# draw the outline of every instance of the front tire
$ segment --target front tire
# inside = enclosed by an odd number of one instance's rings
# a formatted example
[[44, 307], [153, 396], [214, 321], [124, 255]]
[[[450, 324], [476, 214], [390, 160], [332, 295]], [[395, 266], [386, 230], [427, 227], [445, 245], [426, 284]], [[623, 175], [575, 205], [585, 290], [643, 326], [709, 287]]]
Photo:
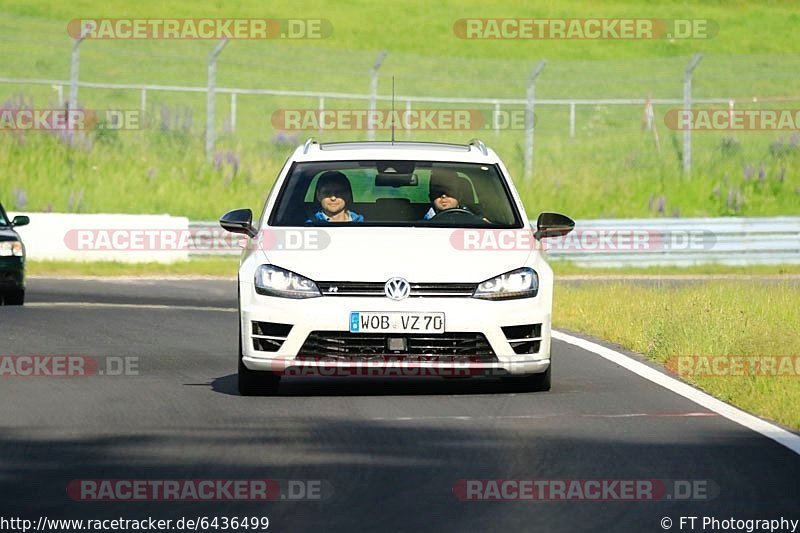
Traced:
[[281, 377], [279, 375], [269, 371], [259, 371], [248, 369], [243, 362], [243, 357], [241, 335], [240, 330], [239, 341], [238, 372], [238, 390], [241, 396], [271, 396], [277, 394]]
[[3, 298], [4, 305], [11, 305], [20, 306], [24, 305], [25, 295], [25, 290], [18, 290], [13, 292], [7, 293]]
[[522, 392], [545, 392], [550, 390], [552, 378], [551, 379], [552, 361], [546, 371], [538, 374], [533, 374], [522, 377], [507, 378], [515, 390]]

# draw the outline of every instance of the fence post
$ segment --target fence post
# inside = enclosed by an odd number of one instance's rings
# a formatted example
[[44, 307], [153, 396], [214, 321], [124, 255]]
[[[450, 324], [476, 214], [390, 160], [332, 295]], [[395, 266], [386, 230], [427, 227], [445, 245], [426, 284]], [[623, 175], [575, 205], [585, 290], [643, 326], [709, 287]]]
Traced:
[[231, 92], [230, 115], [230, 128], [231, 134], [234, 134], [236, 129], [237, 115], [237, 92]]
[[569, 116], [569, 138], [574, 140], [575, 134], [575, 116], [576, 106], [575, 102], [571, 102], [569, 108], [570, 113]]
[[324, 114], [325, 108], [325, 101], [324, 97], [320, 96], [318, 100], [318, 111], [319, 115], [318, 122], [319, 126], [318, 133], [320, 135], [324, 132], [323, 121]]
[[380, 68], [388, 53], [386, 50], [379, 53], [379, 54], [375, 62], [370, 71], [370, 96], [369, 105], [368, 128], [368, 140], [372, 141], [375, 139], [374, 120], [373, 115], [377, 107], [378, 71]]
[[144, 120], [146, 111], [146, 102], [147, 104], [146, 89], [142, 88], [140, 92], [140, 113], [141, 111], [140, 123]]
[[547, 63], [543, 59], [534, 69], [529, 78], [527, 91], [525, 121], [524, 176], [525, 181], [532, 179], [533, 165], [534, 130], [535, 86], [537, 78]]
[[216, 67], [217, 59], [222, 50], [227, 45], [228, 39], [222, 39], [209, 54], [208, 65], [207, 105], [206, 136], [206, 155], [209, 160], [211, 159], [215, 143], [215, 99], [216, 77]]
[[[70, 85], [68, 105], [68, 110], [77, 109], [78, 83], [79, 75], [80, 45], [86, 36], [86, 32], [88, 28], [84, 28], [81, 33], [80, 37], [74, 40], [71, 53], [70, 78]], [[71, 113], [67, 113], [67, 129], [71, 129]]]
[[[692, 82], [693, 72], [703, 57], [703, 53], [698, 53], [693, 56], [684, 73], [683, 93], [684, 101], [683, 111], [685, 119], [684, 124], [691, 121], [690, 116], [692, 101]], [[684, 127], [683, 138], [683, 173], [688, 176], [691, 174], [692, 154], [692, 150], [691, 127]]]
[[412, 106], [411, 101], [407, 100], [406, 102], [405, 111], [403, 118], [403, 122], [402, 126], [405, 131], [405, 138], [410, 140], [411, 136], [411, 128], [407, 127], [410, 122]]
[[655, 115], [653, 106], [651, 96], [648, 96], [645, 103], [645, 111], [644, 109], [646, 128], [648, 131], [652, 131], [654, 143], [657, 151], [660, 155], [660, 141], [657, 128], [655, 122]]

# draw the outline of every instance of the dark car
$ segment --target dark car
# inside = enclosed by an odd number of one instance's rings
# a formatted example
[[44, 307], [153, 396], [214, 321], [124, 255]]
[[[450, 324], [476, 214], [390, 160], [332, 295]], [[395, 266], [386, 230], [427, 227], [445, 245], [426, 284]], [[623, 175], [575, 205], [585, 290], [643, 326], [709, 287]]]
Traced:
[[25, 248], [19, 235], [13, 228], [29, 224], [29, 216], [17, 216], [10, 221], [1, 203], [0, 205], [0, 299], [6, 305], [23, 305], [25, 296]]

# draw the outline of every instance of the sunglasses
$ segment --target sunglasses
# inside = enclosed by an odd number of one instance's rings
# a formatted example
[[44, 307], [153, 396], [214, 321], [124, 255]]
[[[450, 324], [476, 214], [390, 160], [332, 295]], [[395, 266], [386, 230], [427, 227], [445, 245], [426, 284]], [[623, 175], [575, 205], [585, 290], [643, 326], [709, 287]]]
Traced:
[[454, 195], [447, 191], [432, 191], [429, 195], [430, 200], [432, 201], [443, 197], [456, 198], [458, 198]]
[[321, 197], [332, 197], [330, 196], [342, 197], [347, 194], [347, 191], [343, 190], [321, 190], [320, 193], [319, 193]]

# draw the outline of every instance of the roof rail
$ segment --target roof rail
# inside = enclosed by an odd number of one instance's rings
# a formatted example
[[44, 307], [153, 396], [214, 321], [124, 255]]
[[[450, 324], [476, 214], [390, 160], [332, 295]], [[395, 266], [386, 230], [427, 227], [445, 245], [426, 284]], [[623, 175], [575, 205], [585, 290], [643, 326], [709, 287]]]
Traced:
[[312, 144], [319, 144], [313, 137], [309, 137], [304, 144], [303, 149], [303, 154], [307, 154]]
[[486, 146], [482, 140], [476, 138], [472, 138], [468, 143], [468, 146], [476, 146], [481, 152], [484, 156], [488, 156], [488, 150]]

